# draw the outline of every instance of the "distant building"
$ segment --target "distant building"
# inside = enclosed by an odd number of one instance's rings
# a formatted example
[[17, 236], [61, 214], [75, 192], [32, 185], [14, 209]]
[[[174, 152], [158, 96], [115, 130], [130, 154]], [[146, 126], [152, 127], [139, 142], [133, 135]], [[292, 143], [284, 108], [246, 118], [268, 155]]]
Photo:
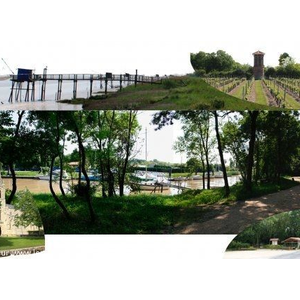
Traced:
[[290, 248], [298, 248], [296, 249], [300, 248], [300, 238], [298, 237], [291, 237], [283, 241], [283, 242], [285, 245], [286, 246]]
[[264, 55], [266, 54], [260, 51], [258, 51], [253, 53], [254, 58], [254, 62], [253, 73], [255, 80], [259, 80], [263, 78], [264, 76]]
[[270, 240], [270, 244], [274, 246], [277, 246], [279, 241], [279, 239], [277, 238], [271, 238]]

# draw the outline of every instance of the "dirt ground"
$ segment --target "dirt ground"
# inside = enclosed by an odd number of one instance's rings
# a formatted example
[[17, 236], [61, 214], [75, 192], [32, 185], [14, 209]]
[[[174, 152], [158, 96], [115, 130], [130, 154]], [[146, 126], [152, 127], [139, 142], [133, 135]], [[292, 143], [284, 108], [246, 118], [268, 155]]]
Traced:
[[[237, 234], [244, 230], [247, 227], [258, 221], [278, 213], [293, 210], [300, 209], [300, 186], [297, 186], [290, 189], [271, 194], [256, 198], [253, 198], [246, 201], [236, 202], [231, 205], [212, 205], [207, 213], [202, 212], [200, 220], [182, 228], [182, 227], [176, 229], [176, 233], [181, 234]], [[300, 179], [296, 178], [298, 182]]]

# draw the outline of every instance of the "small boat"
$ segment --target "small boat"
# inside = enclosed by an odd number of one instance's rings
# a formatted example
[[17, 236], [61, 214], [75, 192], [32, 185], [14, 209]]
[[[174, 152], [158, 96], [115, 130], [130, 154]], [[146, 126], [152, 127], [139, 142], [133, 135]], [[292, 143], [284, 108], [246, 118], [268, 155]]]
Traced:
[[[52, 179], [56, 180], [57, 179], [60, 177], [60, 169], [56, 169], [56, 170], [52, 172]], [[41, 180], [50, 180], [50, 173], [49, 175], [45, 175], [39, 176], [37, 177]], [[69, 178], [69, 177], [66, 171], [64, 169], [62, 178], [65, 180]]]
[[214, 175], [215, 178], [223, 178], [223, 172], [221, 171], [217, 172], [215, 172]]

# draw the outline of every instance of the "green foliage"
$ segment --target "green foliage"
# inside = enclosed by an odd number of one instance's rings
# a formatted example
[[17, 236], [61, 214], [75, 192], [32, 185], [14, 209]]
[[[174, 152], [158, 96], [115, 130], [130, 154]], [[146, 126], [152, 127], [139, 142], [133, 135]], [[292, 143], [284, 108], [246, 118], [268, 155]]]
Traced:
[[[300, 235], [300, 213], [299, 209], [294, 211], [286, 212], [279, 214], [273, 216], [265, 219], [250, 226], [237, 236], [234, 240], [236, 242], [248, 243], [254, 246], [261, 246], [268, 249], [281, 249], [285, 246], [281, 243], [287, 238], [295, 236], [296, 237]], [[279, 245], [277, 246], [270, 245], [270, 238], [279, 238]]]
[[165, 81], [164, 79], [162, 84], [165, 89], [172, 89], [177, 87], [178, 86], [177, 82], [172, 80], [166, 79]]
[[228, 250], [254, 250], [254, 249], [249, 243], [245, 243], [237, 241], [232, 241], [229, 245], [227, 249]]
[[38, 209], [31, 193], [26, 189], [26, 190], [16, 193], [15, 198], [13, 202], [15, 209], [21, 211], [21, 215], [16, 215], [14, 220], [17, 227], [22, 226], [26, 227], [30, 225], [32, 225], [37, 226], [39, 229], [43, 226], [41, 218]]
[[70, 192], [73, 194], [77, 196], [77, 197], [84, 198], [87, 193], [91, 193], [90, 194], [92, 197], [96, 192], [97, 187], [96, 186], [92, 186], [89, 190], [87, 187], [87, 184], [84, 182], [79, 183], [81, 184], [77, 184], [73, 186], [72, 187], [73, 190]]

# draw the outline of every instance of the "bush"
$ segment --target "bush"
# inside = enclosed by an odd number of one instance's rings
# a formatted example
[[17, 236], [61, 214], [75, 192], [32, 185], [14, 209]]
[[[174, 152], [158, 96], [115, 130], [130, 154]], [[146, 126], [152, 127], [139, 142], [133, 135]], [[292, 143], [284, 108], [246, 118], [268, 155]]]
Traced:
[[88, 191], [88, 189], [87, 184], [82, 182], [81, 184], [77, 184], [73, 186], [74, 192], [75, 195], [79, 197], [85, 197], [89, 192], [91, 196], [92, 195], [95, 194], [96, 190], [96, 187], [90, 187], [90, 191]]
[[263, 245], [262, 248], [267, 249], [272, 249], [270, 250], [275, 249], [273, 250], [280, 249], [284, 249], [286, 248], [282, 245]]
[[245, 243], [237, 241], [232, 241], [229, 245], [227, 249], [228, 250], [240, 250], [244, 249], [249, 250], [254, 249], [249, 243]]
[[164, 89], [169, 89], [176, 88], [178, 86], [176, 82], [176, 81], [168, 79], [165, 80], [164, 79], [162, 84]]

